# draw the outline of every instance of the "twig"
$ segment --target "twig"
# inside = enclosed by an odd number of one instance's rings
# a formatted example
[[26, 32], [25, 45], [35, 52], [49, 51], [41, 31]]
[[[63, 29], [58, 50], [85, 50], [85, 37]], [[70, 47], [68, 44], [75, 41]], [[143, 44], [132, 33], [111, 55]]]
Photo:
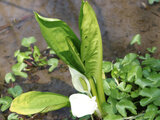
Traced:
[[34, 65], [26, 60], [24, 60], [25, 63], [30, 66], [32, 66]]
[[91, 114], [91, 120], [94, 120], [93, 116]]
[[28, 20], [28, 19], [33, 17], [33, 13], [32, 15], [28, 15], [23, 17], [19, 20], [15, 20], [10, 23], [12, 24], [8, 24], [1, 26], [0, 27], [0, 31], [2, 31], [6, 29], [10, 29], [9, 28], [22, 22]]
[[114, 79], [117, 84], [118, 86], [119, 84], [119, 83], [117, 79], [115, 77]]
[[132, 116], [124, 118], [122, 119], [127, 120], [133, 120], [138, 117], [140, 117], [144, 115], [144, 113], [142, 113], [136, 116]]
[[157, 13], [153, 11], [151, 11], [152, 14], [158, 17], [160, 17], [160, 15]]

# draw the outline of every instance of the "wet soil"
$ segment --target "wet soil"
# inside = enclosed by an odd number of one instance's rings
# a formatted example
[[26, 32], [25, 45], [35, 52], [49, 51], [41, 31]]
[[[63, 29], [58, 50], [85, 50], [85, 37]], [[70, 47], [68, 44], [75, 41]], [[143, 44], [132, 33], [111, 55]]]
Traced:
[[[93, 7], [97, 15], [102, 34], [103, 41], [104, 59], [107, 60], [113, 60], [117, 57], [123, 57], [127, 53], [140, 51], [138, 52], [144, 53], [147, 47], [157, 46], [155, 47], [159, 48], [160, 44], [160, 4], [148, 5], [147, 0], [88, 0]], [[34, 36], [39, 41], [35, 44], [43, 51], [47, 46], [40, 32], [38, 25], [33, 16], [33, 10], [38, 12], [42, 15], [47, 17], [51, 17], [58, 18], [66, 22], [75, 32], [79, 37], [78, 22], [78, 17], [81, 0], [26, 0], [0, 0], [0, 65], [0, 88], [2, 91], [4, 84], [4, 78], [5, 74], [11, 71], [11, 66], [16, 63], [13, 55], [16, 50], [20, 48], [21, 39], [25, 37]], [[63, 65], [53, 72], [49, 74], [47, 70], [41, 70], [33, 74], [34, 79], [22, 80], [17, 78], [18, 83], [23, 86], [24, 91], [32, 90], [49, 91], [69, 95], [75, 92], [71, 84], [69, 72], [65, 68]], [[129, 44], [133, 36], [139, 32], [142, 36], [142, 46], [130, 46]], [[55, 112], [49, 112], [44, 120], [54, 120], [53, 116], [61, 115], [62, 116], [68, 115], [68, 110], [61, 111]], [[160, 48], [155, 56], [159, 57]]]

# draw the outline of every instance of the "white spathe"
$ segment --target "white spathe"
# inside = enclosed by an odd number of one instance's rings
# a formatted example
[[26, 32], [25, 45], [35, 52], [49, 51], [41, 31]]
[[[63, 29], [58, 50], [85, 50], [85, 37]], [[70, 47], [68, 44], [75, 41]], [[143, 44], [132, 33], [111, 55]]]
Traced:
[[90, 97], [84, 94], [76, 93], [78, 94], [72, 94], [69, 98], [71, 106], [71, 110], [73, 115], [74, 116], [79, 118], [84, 116], [93, 114], [98, 108], [96, 101], [96, 97], [94, 97], [90, 98]]
[[[90, 90], [91, 90], [90, 86], [89, 81], [83, 74], [73, 68], [69, 66], [69, 70], [72, 78], [72, 83], [75, 89], [78, 91], [82, 93], [86, 93], [90, 95]], [[86, 89], [85, 91], [80, 81], [80, 78], [83, 78], [88, 88], [87, 92]]]

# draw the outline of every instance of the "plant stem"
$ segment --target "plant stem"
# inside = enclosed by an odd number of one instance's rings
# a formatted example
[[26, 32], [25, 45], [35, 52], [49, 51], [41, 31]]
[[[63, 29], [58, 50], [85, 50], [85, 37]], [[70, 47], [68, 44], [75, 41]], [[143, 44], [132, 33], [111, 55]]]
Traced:
[[[101, 73], [101, 77], [100, 75], [97, 81], [96, 79], [96, 84], [97, 90], [99, 101], [100, 107], [102, 107], [103, 103], [107, 102], [106, 101], [104, 93], [103, 84], [102, 75]], [[100, 111], [103, 117], [104, 113], [101, 108], [101, 111]]]
[[[92, 95], [97, 97], [96, 98], [96, 99], [99, 111], [101, 112], [99, 113], [102, 113], [101, 104], [100, 106], [99, 99], [96, 89], [94, 82], [95, 81], [91, 78], [89, 78], [89, 82], [91, 87]], [[97, 116], [101, 117], [101, 115], [99, 115]]]
[[94, 120], [93, 116], [91, 114], [91, 120]]

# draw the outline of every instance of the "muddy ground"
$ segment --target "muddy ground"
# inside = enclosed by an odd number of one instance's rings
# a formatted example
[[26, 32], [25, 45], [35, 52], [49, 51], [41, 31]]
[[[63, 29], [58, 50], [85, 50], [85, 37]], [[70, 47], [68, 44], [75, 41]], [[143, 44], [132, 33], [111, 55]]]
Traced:
[[[158, 50], [156, 56], [156, 57], [160, 57], [159, 51], [160, 53], [159, 45], [160, 47], [160, 4], [148, 5], [147, 0], [88, 0], [93, 7], [97, 15], [102, 34], [103, 41], [104, 57], [105, 60], [113, 60], [117, 57], [123, 57], [126, 53], [131, 52], [135, 52], [139, 51], [142, 53], [144, 53], [147, 47], [157, 46]], [[75, 32], [79, 37], [78, 22], [78, 17], [81, 0], [18, 0], [0, 0], [0, 64], [0, 88], [2, 89], [5, 74], [11, 71], [11, 65], [15, 64], [15, 60], [13, 56], [14, 51], [20, 48], [21, 39], [24, 37], [35, 36], [38, 42], [35, 44], [43, 51], [47, 46], [40, 32], [38, 25], [35, 20], [33, 16], [33, 11], [36, 11], [47, 17], [51, 17], [58, 18], [66, 22]], [[69, 95], [75, 92], [71, 84], [69, 72], [61, 68], [56, 70], [52, 73], [48, 75], [47, 70], [42, 70], [35, 73], [40, 79], [34, 83], [28, 80], [23, 81], [23, 80], [19, 82], [23, 87], [25, 91], [32, 90], [50, 91], [64, 94], [65, 95]], [[136, 46], [130, 46], [129, 44], [133, 36], [139, 32], [142, 36], [142, 44], [140, 47]], [[56, 112], [51, 112], [49, 116], [55, 116], [55, 114], [60, 115]], [[53, 118], [51, 117], [46, 120], [52, 120]], [[64, 113], [63, 109], [60, 113]]]

